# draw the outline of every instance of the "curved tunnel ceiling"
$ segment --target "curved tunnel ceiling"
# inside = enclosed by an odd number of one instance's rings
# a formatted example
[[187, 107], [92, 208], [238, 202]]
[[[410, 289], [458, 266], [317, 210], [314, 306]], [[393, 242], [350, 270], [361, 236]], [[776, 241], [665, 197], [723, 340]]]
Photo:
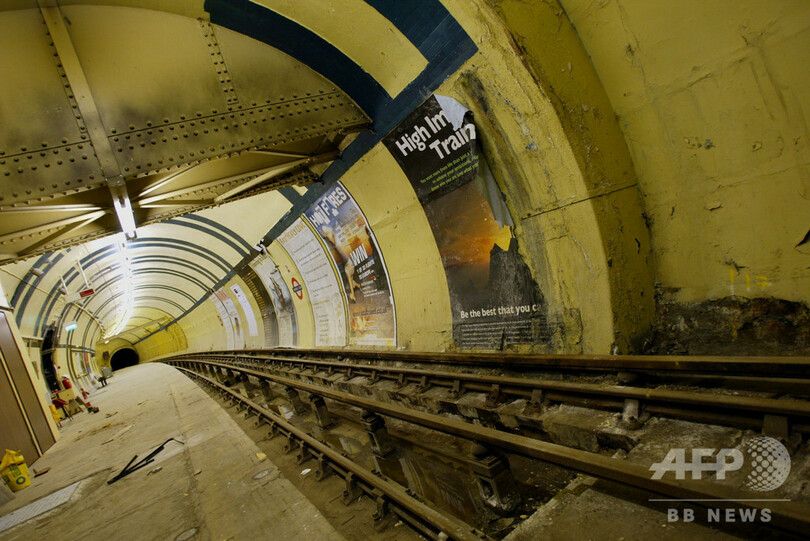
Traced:
[[0, 162], [5, 188], [0, 198], [0, 210], [14, 216], [2, 222], [3, 257], [10, 260], [42, 253], [115, 232], [130, 215], [136, 227], [284, 185], [308, 183], [317, 178], [309, 167], [334, 161], [347, 135], [368, 125], [368, 118], [332, 83], [279, 50], [206, 21], [144, 9], [78, 5], [3, 13], [0, 22], [5, 80], [0, 116], [14, 120], [0, 135]]
[[178, 4], [138, 0], [98, 2], [14, 1], [0, 10], [0, 66], [7, 75], [1, 85], [0, 116], [7, 124], [0, 134], [0, 254], [7, 272], [21, 280], [11, 296], [18, 323], [39, 337], [50, 323], [86, 322], [66, 341], [86, 350], [113, 335], [133, 343], [185, 315], [232, 276], [232, 270], [270, 230], [283, 228], [476, 50], [474, 45], [438, 1], [425, 2], [418, 14], [395, 3], [357, 0], [339, 3], [343, 18], [334, 18], [335, 2], [295, 3], [276, 1], [218, 0]]

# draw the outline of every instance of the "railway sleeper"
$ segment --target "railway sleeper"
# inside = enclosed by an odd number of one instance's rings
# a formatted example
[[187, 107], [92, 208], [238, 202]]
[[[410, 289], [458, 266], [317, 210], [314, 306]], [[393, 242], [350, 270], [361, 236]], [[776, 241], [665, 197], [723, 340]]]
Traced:
[[[374, 384], [367, 376], [356, 375], [350, 380], [345, 378], [352, 373], [343, 374], [335, 373], [330, 377], [327, 370], [321, 370], [328, 377], [313, 377], [307, 379], [327, 382], [325, 386], [360, 396], [365, 396], [389, 403], [398, 403], [433, 413], [459, 415], [480, 425], [515, 430], [527, 429], [548, 433], [543, 418], [546, 411], [556, 402], [601, 410], [613, 410], [622, 412], [622, 422], [620, 426], [600, 431], [590, 440], [598, 442], [600, 446], [628, 450], [634, 445], [633, 431], [640, 429], [651, 414], [728, 426], [761, 428], [764, 434], [771, 434], [784, 441], [801, 441], [801, 435], [791, 435], [792, 425], [786, 417], [766, 415], [764, 420], [723, 414], [713, 415], [708, 411], [697, 409], [691, 414], [687, 408], [672, 408], [655, 404], [647, 408], [635, 398], [627, 400], [582, 398], [556, 391], [547, 393], [540, 389], [533, 390], [530, 399], [515, 399], [510, 390], [491, 385], [487, 394], [475, 391], [455, 380], [444, 386], [430, 384], [426, 377], [411, 383], [402, 373], [396, 379], [380, 378]], [[272, 371], [278, 375], [300, 379], [284, 367]], [[595, 448], [591, 442], [584, 446], [575, 442], [574, 447], [590, 450]], [[564, 444], [566, 439], [555, 438], [552, 433], [552, 439]]]
[[[524, 429], [544, 433], [551, 440], [561, 444], [594, 452], [600, 448], [631, 449], [638, 440], [624, 427], [605, 427], [604, 419], [599, 427], [583, 426], [556, 422], [547, 427], [543, 417], [549, 415], [554, 416], [559, 409], [552, 406], [552, 399], [540, 390], [532, 395], [532, 399], [512, 399], [499, 404], [487, 405], [494, 395], [491, 388], [489, 394], [468, 390], [458, 399], [452, 398], [452, 388], [440, 386], [429, 387], [427, 391], [418, 394], [421, 386], [410, 382], [407, 389], [397, 389], [397, 382], [390, 380], [381, 380], [372, 386], [365, 376], [356, 376], [353, 381], [347, 381], [336, 375], [328, 387], [358, 396], [366, 396], [381, 401], [396, 404], [405, 404], [416, 409], [432, 413], [462, 417], [479, 425], [519, 432]], [[285, 396], [286, 388], [264, 381], [262, 388], [267, 402], [278, 396]], [[389, 452], [385, 436], [381, 431], [375, 455], [386, 456]], [[591, 414], [608, 420], [613, 415], [595, 409]], [[287, 370], [273, 371], [285, 377], [291, 376]], [[376, 428], [369, 428], [372, 445], [377, 443], [372, 435]], [[500, 388], [494, 388], [495, 393], [500, 393]], [[617, 402], [615, 409], [620, 409]]]
[[[507, 487], [502, 491], [505, 495], [508, 491], [508, 480], [498, 485], [497, 475], [503, 473], [503, 470], [492, 464], [497, 464], [497, 460], [489, 459], [493, 461], [483, 461], [485, 466], [489, 466], [488, 469], [481, 468], [482, 476], [476, 476], [482, 496], [490, 495], [490, 497], [498, 491], [505, 483]], [[344, 490], [344, 503], [351, 503], [351, 501], [355, 501], [362, 491], [369, 492], [365, 482], [361, 482], [352, 474], [344, 474], [342, 476], [346, 482], [346, 490]], [[785, 419], [770, 419], [763, 421], [763, 428], [782, 430], [783, 433], [789, 426], [789, 420]], [[640, 411], [641, 404], [632, 405], [631, 403], [630, 407]], [[482, 455], [485, 459], [487, 457], [486, 450], [485, 451]], [[509, 502], [500, 502], [500, 505], [504, 505]], [[313, 389], [307, 389], [308, 392], [313, 392]], [[647, 477], [643, 477], [647, 483]], [[632, 469], [632, 466], [625, 467]], [[545, 400], [542, 396], [540, 400]], [[499, 502], [495, 502], [497, 506]]]
[[474, 444], [471, 449], [469, 462], [476, 479], [481, 498], [485, 504], [498, 513], [506, 516], [515, 509], [521, 502], [520, 495], [508, 461], [502, 457], [495, 454], [485, 446], [478, 444]]

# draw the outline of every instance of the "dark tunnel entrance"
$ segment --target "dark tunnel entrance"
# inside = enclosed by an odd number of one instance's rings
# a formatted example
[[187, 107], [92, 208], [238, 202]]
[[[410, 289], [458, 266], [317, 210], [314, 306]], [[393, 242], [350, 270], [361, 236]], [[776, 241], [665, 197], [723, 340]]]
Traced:
[[136, 366], [139, 362], [139, 358], [136, 352], [132, 349], [128, 348], [124, 348], [115, 352], [112, 356], [110, 361], [111, 369], [114, 371], [131, 366]]

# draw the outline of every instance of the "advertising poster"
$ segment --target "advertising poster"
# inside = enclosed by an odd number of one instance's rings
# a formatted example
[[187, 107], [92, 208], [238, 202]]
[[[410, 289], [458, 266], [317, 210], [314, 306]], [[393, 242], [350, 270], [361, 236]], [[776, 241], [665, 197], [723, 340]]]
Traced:
[[234, 349], [234, 337], [233, 328], [227, 311], [223, 304], [217, 295], [212, 295], [208, 298], [214, 305], [216, 307], [220, 323], [223, 327], [225, 332], [227, 343], [227, 349]]
[[237, 284], [233, 284], [230, 288], [243, 310], [248, 326], [249, 336], [253, 337], [258, 335], [258, 330], [254, 313], [252, 308], [242, 289]]
[[290, 291], [283, 279], [279, 270], [271, 258], [262, 254], [251, 263], [251, 267], [262, 282], [270, 297], [272, 303], [278, 330], [278, 346], [285, 347], [296, 347], [298, 342], [296, 314]]
[[338, 182], [327, 190], [305, 213], [307, 219], [321, 238], [338, 271], [348, 303], [349, 329], [349, 345], [395, 346], [396, 341], [395, 312], [388, 274], [378, 245], [363, 213], [346, 188]]
[[244, 342], [242, 324], [235, 304], [225, 290], [221, 288], [215, 294], [220, 301], [224, 308], [226, 313], [226, 320], [230, 321], [233, 332], [234, 347], [244, 347]]
[[344, 303], [337, 278], [328, 257], [313, 231], [303, 219], [299, 218], [277, 238], [282, 247], [286, 250], [300, 272], [309, 295], [314, 317], [316, 346], [346, 346], [346, 324]]
[[518, 244], [512, 233], [513, 222], [479, 147], [472, 113], [452, 98], [434, 95], [412, 113], [383, 140], [386, 146], [409, 179], [425, 211], [442, 258], [450, 292], [454, 341], [459, 348], [502, 349], [511, 345], [548, 342], [549, 336], [544, 298], [518, 251]]

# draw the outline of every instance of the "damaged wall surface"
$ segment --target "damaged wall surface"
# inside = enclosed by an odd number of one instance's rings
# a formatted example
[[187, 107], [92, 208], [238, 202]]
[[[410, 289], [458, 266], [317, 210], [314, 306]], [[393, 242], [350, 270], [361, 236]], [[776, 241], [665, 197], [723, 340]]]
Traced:
[[[803, 51], [810, 45], [810, 7], [804, 2], [651, 3], [638, 0], [523, 2], [515, 0], [431, 1], [421, 13], [383, 2], [353, 2], [327, 20], [322, 9], [281, 2], [211, 1], [169, 11], [153, 2], [131, 0], [113, 6], [60, 4], [76, 24], [67, 26], [98, 102], [109, 140], [129, 136], [141, 141], [121, 146], [121, 170], [132, 198], [139, 236], [120, 247], [109, 235], [117, 226], [101, 174], [94, 170], [93, 195], [43, 184], [43, 198], [58, 197], [66, 205], [92, 205], [100, 215], [85, 224], [87, 207], [62, 208], [75, 222], [36, 224], [32, 208], [51, 203], [20, 196], [2, 208], [3, 282], [34, 361], [41, 356], [37, 340], [51, 323], [60, 329], [75, 319], [78, 329], [60, 333], [54, 356], [60, 369], [78, 376], [89, 361], [101, 365], [120, 348], [134, 347], [142, 361], [177, 352], [235, 348], [338, 346], [434, 351], [480, 349], [567, 353], [801, 354], [808, 351], [810, 289], [808, 83]], [[490, 173], [453, 192], [454, 202], [432, 211], [384, 138], [402, 127], [434, 97], [458, 104]], [[139, 85], [113, 84], [112, 41], [126, 16], [136, 17], [147, 35], [182, 28], [186, 54], [211, 73], [194, 72], [212, 88], [184, 97], [172, 94], [171, 63], [157, 61], [155, 48], [128, 36], [128, 65], [148, 59], [141, 71], [127, 74]], [[155, 119], [181, 122], [215, 109], [216, 147], [230, 140], [218, 116], [229, 106], [252, 116], [249, 135], [234, 150], [200, 158], [197, 140], [209, 126], [183, 126], [176, 140], [148, 134]], [[513, 272], [516, 285], [538, 309], [524, 340], [500, 327], [513, 307], [490, 297], [512, 298], [507, 282], [461, 264], [463, 259], [488, 262], [486, 273]], [[10, 175], [22, 175], [13, 159], [41, 159], [28, 141], [40, 140], [42, 110], [37, 113], [37, 133], [26, 132], [26, 109], [5, 113], [16, 121], [7, 138], [19, 149], [3, 158]], [[461, 314], [495, 318], [487, 341], [463, 341]], [[56, 85], [48, 91], [70, 106], [57, 65], [40, 66], [45, 71], [24, 84]], [[463, 277], [492, 290], [489, 297], [460, 310], [457, 293]], [[292, 82], [340, 102], [320, 110], [301, 103]], [[131, 321], [109, 336], [129, 302], [121, 287], [124, 266], [132, 271]], [[39, 29], [35, 6], [21, 2], [21, 11], [0, 12], [0, 23], [23, 19]], [[232, 88], [239, 98], [273, 91], [260, 104], [229, 102]], [[77, 302], [66, 302], [61, 279], [71, 295], [88, 288], [100, 291]], [[283, 124], [261, 108], [269, 103], [286, 110]], [[376, 50], [357, 38], [361, 27], [375, 35]], [[368, 274], [353, 286], [346, 263]], [[274, 20], [284, 30], [270, 36], [261, 29]], [[44, 32], [29, 44], [50, 51]], [[334, 201], [340, 185], [352, 211]], [[289, 81], [273, 79], [271, 67], [290, 75]], [[334, 224], [315, 219], [320, 207]], [[336, 223], [345, 239], [330, 240]], [[174, 164], [158, 168], [151, 156]], [[17, 66], [9, 52], [3, 62]]]

